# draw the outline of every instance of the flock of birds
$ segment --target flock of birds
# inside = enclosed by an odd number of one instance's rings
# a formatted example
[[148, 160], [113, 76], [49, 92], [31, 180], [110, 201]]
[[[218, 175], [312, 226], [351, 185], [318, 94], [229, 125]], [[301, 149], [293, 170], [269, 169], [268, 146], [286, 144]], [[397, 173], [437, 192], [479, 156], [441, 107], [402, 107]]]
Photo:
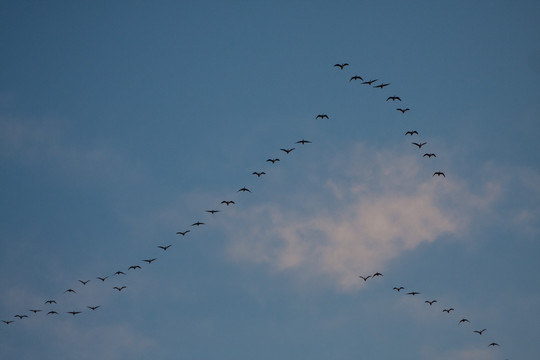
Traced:
[[[15, 314], [10, 318], [5, 318], [1, 321], [7, 326], [31, 316], [39, 316], [40, 312], [48, 316], [58, 316], [62, 313], [75, 316], [87, 311], [92, 312], [98, 310], [102, 305], [88, 304], [85, 309], [72, 309], [60, 311], [58, 307], [57, 299], [47, 299], [40, 305]], [[151, 265], [159, 257], [151, 257], [126, 267], [126, 272], [120, 270], [101, 276], [96, 276], [92, 279], [77, 279], [78, 287], [86, 287], [92, 281], [100, 283], [105, 286], [110, 283], [113, 278], [117, 280], [114, 285], [109, 288], [120, 293], [128, 288], [120, 280], [129, 273], [133, 273], [142, 268], [140, 264]], [[361, 85], [366, 85], [375, 88], [383, 89], [392, 84], [381, 82], [377, 79], [364, 80], [360, 75], [351, 76], [348, 82], [361, 81]], [[175, 233], [182, 237], [187, 236], [191, 231], [207, 223], [200, 221], [195, 221], [189, 228]], [[370, 279], [384, 276], [379, 272], [369, 275], [359, 275], [360, 279], [366, 282]], [[62, 296], [76, 296], [77, 291], [70, 287], [63, 292]], [[285, 148], [279, 149], [285, 157], [297, 148], [293, 147]], [[315, 120], [330, 120], [330, 115], [322, 113], [315, 116]], [[220, 206], [228, 207], [235, 204], [234, 200], [227, 200], [220, 201]], [[401, 102], [401, 97], [394, 95], [386, 97], [386, 101]], [[173, 244], [156, 245], [164, 254]], [[427, 141], [416, 141], [411, 144], [421, 149], [426, 145]], [[311, 144], [310, 140], [302, 139], [295, 142], [295, 146]], [[405, 136], [419, 136], [418, 130], [410, 130], [405, 132]], [[430, 307], [439, 302], [435, 299], [427, 299], [423, 301]], [[272, 157], [265, 160], [273, 165], [282, 160], [276, 157]], [[457, 322], [461, 326], [472, 323], [464, 317]], [[266, 175], [266, 171], [253, 171], [252, 175], [259, 177]], [[397, 111], [404, 115], [412, 109], [399, 107]], [[426, 152], [421, 156], [426, 158], [436, 157], [436, 153]], [[206, 209], [206, 213], [213, 215], [223, 210], [213, 209]], [[443, 171], [437, 170], [431, 176], [446, 177]], [[237, 190], [238, 193], [251, 193], [250, 189], [243, 187]], [[333, 65], [343, 71], [349, 64], [347, 63]], [[481, 336], [487, 329], [483, 328], [471, 331]], [[452, 307], [441, 309], [449, 315], [456, 310]], [[393, 290], [399, 293], [406, 289], [402, 286], [394, 286]], [[421, 295], [419, 292], [412, 290], [405, 294], [409, 296]], [[492, 341], [486, 346], [493, 347], [501, 346], [496, 342]], [[62, 303], [64, 299], [58, 299], [58, 302]]]

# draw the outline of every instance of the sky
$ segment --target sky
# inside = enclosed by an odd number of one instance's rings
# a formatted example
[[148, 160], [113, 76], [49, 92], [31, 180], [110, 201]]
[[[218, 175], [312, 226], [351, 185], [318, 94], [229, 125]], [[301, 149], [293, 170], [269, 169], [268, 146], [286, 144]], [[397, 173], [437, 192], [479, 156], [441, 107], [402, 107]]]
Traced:
[[[474, 360], [537, 359], [540, 346], [540, 210], [540, 3], [536, 1], [206, 1], [51, 1], [0, 1], [0, 321], [0, 359], [311, 359], [455, 359]], [[357, 74], [372, 85], [349, 79]]]

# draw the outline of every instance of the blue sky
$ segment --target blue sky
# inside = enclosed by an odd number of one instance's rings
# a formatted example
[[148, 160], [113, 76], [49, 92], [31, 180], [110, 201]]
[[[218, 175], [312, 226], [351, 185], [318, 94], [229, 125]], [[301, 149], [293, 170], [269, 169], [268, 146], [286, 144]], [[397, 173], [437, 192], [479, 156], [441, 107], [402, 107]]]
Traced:
[[[539, 268], [540, 202], [540, 4], [535, 1], [372, 2], [359, 1], [53, 2], [1, 2], [0, 7], [0, 216], [0, 320], [14, 320], [13, 324], [0, 323], [0, 357], [12, 359], [135, 359], [252, 359], [532, 359], [540, 352]], [[391, 84], [381, 90], [348, 79], [355, 75]], [[364, 282], [358, 275], [384, 274]], [[395, 109], [399, 106], [412, 109], [403, 115]], [[419, 151], [412, 141], [428, 142]], [[282, 160], [274, 165], [265, 160], [276, 156]], [[332, 65], [345, 62], [351, 65], [340, 70]], [[235, 205], [224, 206], [221, 200], [235, 200]], [[156, 246], [173, 244], [165, 253]], [[396, 94], [402, 102], [385, 101]], [[418, 130], [418, 135], [404, 136], [408, 130]], [[280, 148], [296, 148], [287, 156]], [[436, 158], [422, 157], [425, 152], [436, 153]], [[190, 229], [184, 238], [174, 233]], [[314, 119], [324, 112], [330, 119]], [[266, 171], [259, 179], [252, 171]], [[238, 193], [245, 185], [252, 193]], [[141, 260], [157, 257], [151, 265]], [[431, 175], [444, 170], [445, 178]], [[305, 138], [312, 144], [295, 144]], [[111, 275], [120, 269], [128, 275]], [[126, 285], [121, 293], [112, 287]], [[74, 317], [66, 311], [83, 311]], [[402, 293], [416, 290], [417, 297]], [[91, 280], [85, 287], [77, 280]], [[392, 287], [405, 286], [399, 294]], [[424, 301], [438, 299], [431, 307]], [[57, 305], [43, 304], [53, 298]], [[111, 276], [103, 283], [97, 277]]]

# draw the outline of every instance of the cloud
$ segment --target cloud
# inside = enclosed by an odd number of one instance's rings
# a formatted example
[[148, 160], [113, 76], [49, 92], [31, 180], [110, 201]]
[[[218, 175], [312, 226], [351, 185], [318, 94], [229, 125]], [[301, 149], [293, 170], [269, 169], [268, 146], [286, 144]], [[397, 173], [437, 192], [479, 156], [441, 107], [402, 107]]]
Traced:
[[[266, 264], [276, 271], [292, 271], [308, 280], [331, 279], [342, 291], [359, 288], [358, 274], [371, 274], [384, 269], [386, 263], [407, 251], [411, 251], [423, 244], [434, 242], [446, 235], [463, 236], [477, 214], [488, 211], [492, 203], [500, 197], [500, 185], [492, 181], [485, 183], [478, 192], [472, 192], [464, 181], [451, 175], [444, 178], [433, 177], [419, 157], [404, 155], [390, 150], [376, 152], [358, 145], [346, 155], [338, 156], [342, 161], [327, 159], [320, 162], [320, 169], [308, 175], [321, 179], [322, 189], [308, 188], [307, 184], [294, 190], [301, 194], [283, 194], [290, 200], [282, 199], [275, 203], [253, 207], [241, 215], [244, 220], [241, 230], [230, 228], [232, 241], [228, 250], [235, 260]], [[306, 205], [299, 207], [292, 203], [302, 196]]]

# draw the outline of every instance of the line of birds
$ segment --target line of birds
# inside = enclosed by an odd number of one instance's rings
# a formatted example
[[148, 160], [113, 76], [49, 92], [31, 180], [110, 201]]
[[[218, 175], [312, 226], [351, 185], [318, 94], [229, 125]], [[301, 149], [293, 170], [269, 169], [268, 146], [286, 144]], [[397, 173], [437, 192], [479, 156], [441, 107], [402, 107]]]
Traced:
[[[392, 84], [382, 82], [377, 85], [372, 85], [380, 80], [374, 79], [365, 81], [360, 75], [354, 75], [349, 80], [349, 82], [360, 80], [363, 84], [382, 89]], [[119, 270], [111, 274], [103, 276], [96, 276], [96, 279], [103, 283], [112, 276], [128, 275], [124, 272]], [[381, 273], [377, 272], [371, 275], [365, 276], [359, 276], [365, 283], [369, 279], [383, 276]], [[297, 148], [291, 147], [289, 148], [279, 148], [286, 157]], [[237, 204], [234, 200], [224, 200], [219, 203], [226, 207]], [[398, 95], [387, 96], [386, 102], [391, 101], [403, 101]], [[126, 268], [128, 272], [134, 271], [142, 268], [139, 264], [134, 264]], [[295, 145], [304, 145], [313, 143], [310, 140], [302, 139], [295, 142]], [[82, 313], [84, 311], [80, 309], [78, 310], [65, 311], [65, 313], [74, 316]], [[164, 252], [168, 251], [172, 244], [167, 244], [156, 246]], [[57, 305], [57, 301], [53, 299], [49, 299], [44, 302], [44, 305], [52, 306]], [[27, 311], [35, 315], [46, 310], [37, 308], [32, 308]], [[192, 229], [184, 229], [186, 230], [176, 232], [176, 234], [183, 237], [190, 233]], [[118, 286], [113, 286], [112, 289], [121, 292], [127, 288], [126, 284]], [[26, 313], [18, 313], [13, 316], [21, 320], [29, 317]], [[150, 265], [159, 258], [156, 257], [140, 260]], [[266, 175], [266, 171], [254, 171], [251, 173], [259, 178], [264, 175]], [[315, 119], [330, 119], [329, 115], [323, 113], [315, 116]], [[282, 160], [276, 157], [265, 160], [273, 165]], [[214, 215], [223, 210], [212, 209], [208, 209], [203, 212]], [[91, 311], [97, 311], [102, 305], [88, 305], [87, 308]], [[405, 133], [405, 136], [413, 136], [419, 134], [417, 130], [410, 130]], [[237, 191], [237, 193], [251, 193], [252, 191], [244, 186]], [[207, 223], [200, 221], [196, 221], [189, 226], [194, 227], [199, 227]], [[420, 149], [428, 143], [426, 142], [411, 142]], [[64, 291], [64, 294], [78, 294], [73, 288], [69, 288]], [[88, 285], [91, 279], [83, 280], [77, 280], [83, 287]], [[333, 65], [341, 70], [350, 65], [347, 63]], [[56, 310], [52, 309], [46, 312], [46, 315], [60, 315]], [[400, 108], [395, 109], [403, 114], [412, 110], [409, 108]], [[432, 176], [445, 176], [444, 172], [440, 171], [435, 171]], [[436, 153], [425, 153], [422, 157], [436, 157]], [[438, 300], [424, 300], [431, 307]], [[414, 296], [421, 294], [416, 291], [411, 291], [406, 294]], [[463, 317], [459, 322], [459, 324], [471, 322], [467, 319]], [[4, 324], [9, 325], [15, 320], [1, 320]], [[487, 329], [482, 329], [473, 331], [481, 335]], [[398, 292], [405, 289], [401, 286], [392, 288]], [[497, 342], [492, 342], [488, 346], [493, 347], [500, 346]], [[448, 314], [455, 309], [452, 308], [442, 310]]]

